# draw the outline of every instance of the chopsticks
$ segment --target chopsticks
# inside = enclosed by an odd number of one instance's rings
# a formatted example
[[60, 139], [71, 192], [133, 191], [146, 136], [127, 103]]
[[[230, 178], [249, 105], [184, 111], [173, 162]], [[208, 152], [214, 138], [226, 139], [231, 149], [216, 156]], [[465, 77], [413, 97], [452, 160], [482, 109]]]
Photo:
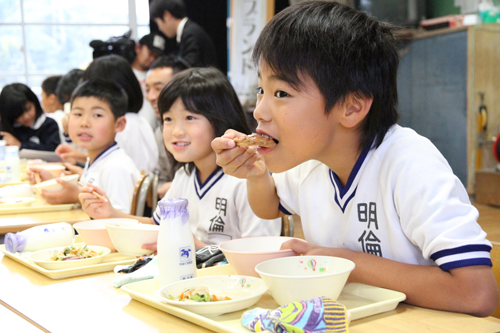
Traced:
[[38, 172], [34, 172], [35, 182], [37, 184], [38, 184], [42, 181], [41, 180], [40, 176]]
[[[91, 193], [96, 196], [100, 199], [106, 202], [108, 202], [108, 200], [104, 197], [96, 192], [97, 191], [92, 191]], [[86, 186], [84, 185], [80, 182], [78, 182], [78, 186], [79, 185], [83, 187]]]

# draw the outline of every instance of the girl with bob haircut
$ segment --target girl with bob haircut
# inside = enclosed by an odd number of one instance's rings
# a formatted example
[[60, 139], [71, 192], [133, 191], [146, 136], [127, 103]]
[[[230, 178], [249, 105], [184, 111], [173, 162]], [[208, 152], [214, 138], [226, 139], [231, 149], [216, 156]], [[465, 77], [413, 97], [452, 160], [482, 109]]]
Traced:
[[[279, 236], [281, 229], [281, 219], [267, 220], [260, 219], [252, 212], [247, 199], [246, 181], [226, 175], [216, 163], [216, 156], [211, 147], [212, 140], [230, 128], [235, 128], [244, 133], [250, 133], [242, 107], [232, 86], [224, 74], [214, 68], [191, 68], [176, 74], [160, 94], [158, 105], [163, 122], [163, 134], [165, 145], [170, 156], [174, 161], [173, 170], [176, 171], [171, 187], [164, 198], [188, 198], [189, 222], [194, 236], [196, 247], [217, 244], [236, 238], [263, 236]], [[161, 220], [158, 207], [152, 218], [131, 216], [117, 210], [91, 193], [94, 190], [101, 195], [106, 196], [102, 190], [93, 186], [84, 187], [79, 197], [84, 211], [93, 218], [132, 217], [143, 223], [159, 224]], [[145, 244], [145, 248], [156, 249], [156, 244]]]
[[29, 87], [21, 83], [14, 83], [5, 86], [0, 93], [0, 98], [1, 134], [7, 145], [12, 146], [17, 146], [21, 149], [29, 149], [47, 151], [54, 151], [60, 142], [58, 124], [52, 119], [47, 117], [44, 113], [37, 97]]

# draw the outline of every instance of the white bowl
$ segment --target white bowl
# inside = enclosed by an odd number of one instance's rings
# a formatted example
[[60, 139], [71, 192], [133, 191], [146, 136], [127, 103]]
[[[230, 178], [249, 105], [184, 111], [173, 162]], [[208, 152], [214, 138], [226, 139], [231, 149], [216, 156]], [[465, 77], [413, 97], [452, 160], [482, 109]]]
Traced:
[[97, 264], [101, 263], [105, 256], [111, 252], [109, 248], [97, 246], [92, 246], [88, 245], [88, 248], [92, 249], [98, 253], [103, 252], [99, 256], [91, 258], [74, 260], [62, 261], [50, 261], [49, 259], [58, 251], [62, 251], [68, 246], [46, 249], [31, 253], [27, 258], [32, 261], [38, 265], [48, 270], [58, 270], [85, 266]]
[[20, 185], [15, 185], [5, 186], [1, 188], [0, 189], [0, 199], [5, 198], [30, 197], [34, 197], [33, 187], [29, 184], [18, 184]]
[[105, 225], [107, 223], [113, 223], [124, 226], [125, 225], [136, 224], [140, 223], [135, 219], [119, 218], [111, 218], [109, 219], [100, 219], [80, 222], [73, 224], [74, 229], [78, 232], [82, 239], [85, 244], [101, 246], [109, 248], [112, 252], [116, 251]]
[[325, 296], [330, 298], [336, 300], [340, 294], [351, 272], [355, 267], [354, 262], [342, 258], [327, 256], [299, 256], [293, 257], [279, 258], [260, 263], [255, 268], [268, 287], [273, 297], [280, 306], [289, 303], [308, 299], [320, 296]]
[[[57, 179], [51, 179], [47, 181], [46, 181], [33, 185], [33, 190], [38, 191], [45, 190], [49, 192], [54, 192], [61, 191], [64, 187], [55, 180]], [[67, 182], [77, 185], [77, 182], [79, 178], [79, 174], [73, 174], [71, 175], [64, 176], [60, 177], [57, 177]]]
[[104, 223], [107, 229], [110, 237], [117, 251], [125, 255], [136, 256], [149, 255], [154, 251], [141, 248], [143, 244], [157, 243], [159, 229], [159, 225], [140, 224], [130, 225], [131, 224], [124, 225], [124, 224], [109, 222], [111, 223]]
[[[249, 276], [231, 275], [221, 275], [217, 276], [208, 276], [179, 281], [166, 285], [157, 292], [157, 296], [161, 301], [195, 313], [206, 316], [215, 316], [230, 312], [238, 311], [254, 305], [267, 290], [265, 283], [259, 278]], [[177, 298], [186, 288], [197, 287], [204, 286], [208, 288], [210, 294], [214, 294], [220, 298], [220, 296], [228, 296], [232, 300], [213, 302], [199, 302], [194, 303], [188, 302], [182, 302], [169, 299], [169, 295]]]
[[226, 258], [237, 274], [260, 277], [254, 269], [257, 264], [267, 260], [283, 257], [296, 256], [296, 254], [292, 249], [280, 250], [281, 245], [285, 242], [295, 238], [290, 237], [269, 236], [265, 237], [253, 237], [236, 239], [219, 244], [219, 249], [223, 252]]
[[15, 198], [4, 198], [0, 199], [0, 209], [5, 208], [10, 208], [21, 207], [30, 206], [35, 200], [35, 198], [31, 197], [17, 197]]
[[50, 172], [53, 178], [55, 178], [60, 177], [62, 172], [65, 170], [65, 166], [57, 163], [54, 164], [50, 163], [45, 163], [47, 164], [40, 164], [32, 165], [32, 166], [37, 168], [41, 168]]

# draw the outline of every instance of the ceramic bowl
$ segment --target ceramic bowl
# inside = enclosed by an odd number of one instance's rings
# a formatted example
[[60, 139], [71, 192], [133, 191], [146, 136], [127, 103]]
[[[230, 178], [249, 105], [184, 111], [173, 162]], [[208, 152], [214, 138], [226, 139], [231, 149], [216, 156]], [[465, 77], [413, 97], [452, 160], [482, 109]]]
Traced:
[[47, 163], [43, 164], [39, 164], [33, 165], [33, 167], [40, 168], [46, 170], [50, 172], [53, 178], [55, 178], [60, 177], [62, 172], [65, 170], [65, 166], [57, 163]]
[[[49, 192], [54, 192], [61, 191], [64, 187], [55, 180], [57, 179], [50, 179], [50, 180], [38, 183], [38, 184], [33, 185], [33, 190], [38, 191], [45, 190]], [[59, 177], [65, 181], [70, 183], [76, 185], [79, 178], [79, 174], [74, 174], [70, 175]]]
[[297, 254], [291, 250], [280, 250], [281, 245], [285, 242], [294, 238], [290, 237], [267, 236], [265, 237], [253, 237], [236, 239], [219, 244], [219, 248], [224, 254], [236, 273], [240, 275], [245, 275], [259, 277], [254, 268], [257, 264], [267, 260], [284, 257], [294, 256]]
[[334, 300], [338, 298], [351, 272], [355, 267], [354, 262], [346, 259], [328, 256], [298, 256], [294, 257], [280, 258], [263, 262], [257, 265], [255, 269], [267, 285], [271, 294], [279, 305], [283, 305], [289, 303], [308, 299], [320, 296], [326, 296]]
[[112, 252], [116, 251], [107, 229], [105, 225], [107, 223], [114, 223], [117, 225], [123, 225], [121, 226], [137, 224], [139, 223], [136, 219], [116, 218], [111, 218], [109, 219], [99, 219], [75, 223], [73, 226], [80, 236], [85, 244], [101, 246], [109, 248]]
[[[229, 275], [219, 275], [217, 276], [209, 276], [184, 280], [169, 284], [163, 287], [157, 292], [157, 296], [161, 301], [195, 313], [206, 316], [215, 316], [230, 312], [238, 311], [254, 305], [267, 290], [265, 283], [259, 278], [249, 276]], [[217, 298], [222, 299], [226, 296], [232, 299], [214, 302], [182, 302], [170, 299], [170, 296], [177, 297], [187, 288], [197, 287], [203, 286], [208, 288], [210, 294], [215, 294]]]
[[111, 239], [117, 251], [122, 254], [132, 256], [150, 255], [154, 251], [141, 248], [143, 244], [147, 244], [156, 243], [157, 241], [159, 230], [159, 225], [141, 224], [141, 223], [130, 225], [125, 225], [118, 223], [110, 222], [105, 224]]

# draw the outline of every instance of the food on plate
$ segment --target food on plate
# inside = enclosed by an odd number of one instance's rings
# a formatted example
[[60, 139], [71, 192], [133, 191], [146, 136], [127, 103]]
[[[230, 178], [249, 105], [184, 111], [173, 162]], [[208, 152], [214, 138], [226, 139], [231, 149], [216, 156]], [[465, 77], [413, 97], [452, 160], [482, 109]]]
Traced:
[[82, 246], [76, 247], [72, 245], [64, 248], [63, 250], [58, 250], [47, 260], [52, 261], [64, 261], [84, 259], [92, 258], [97, 256], [102, 255], [102, 251], [99, 253], [87, 247], [86, 245]]
[[272, 139], [269, 137], [257, 134], [253, 133], [255, 134], [242, 136], [233, 139], [233, 141], [239, 146], [256, 146], [270, 148], [276, 146], [276, 142]]
[[204, 286], [200, 286], [196, 287], [186, 288], [178, 297], [174, 297], [169, 294], [168, 299], [177, 301], [186, 302], [213, 302], [230, 300], [232, 299], [226, 296], [222, 297], [220, 294], [218, 298], [215, 294], [210, 294], [208, 288]]

